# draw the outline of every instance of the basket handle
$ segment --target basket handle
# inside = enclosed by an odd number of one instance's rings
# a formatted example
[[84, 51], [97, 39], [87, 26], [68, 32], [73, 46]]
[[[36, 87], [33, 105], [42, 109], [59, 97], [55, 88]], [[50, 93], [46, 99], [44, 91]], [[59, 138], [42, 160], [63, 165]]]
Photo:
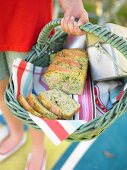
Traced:
[[[79, 26], [80, 30], [87, 32], [85, 33], [90, 33], [97, 37], [98, 37], [105, 42], [112, 45], [115, 48], [122, 53], [125, 57], [126, 59], [127, 57], [127, 40], [126, 40], [122, 37], [115, 34], [111, 32], [107, 29], [101, 26], [97, 25], [93, 25], [93, 24], [89, 22], [83, 25]], [[42, 30], [39, 35], [38, 40], [37, 38], [37, 43], [38, 47], [40, 47], [47, 43], [48, 37], [53, 28], [54, 28], [60, 25], [61, 23], [61, 19], [59, 18], [57, 19], [56, 19], [48, 23]]]

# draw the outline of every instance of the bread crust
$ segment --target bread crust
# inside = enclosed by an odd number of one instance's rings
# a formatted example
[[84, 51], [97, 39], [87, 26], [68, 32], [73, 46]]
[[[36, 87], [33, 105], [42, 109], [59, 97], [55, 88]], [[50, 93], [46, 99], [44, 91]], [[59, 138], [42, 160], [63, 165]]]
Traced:
[[24, 96], [20, 94], [18, 97], [18, 99], [17, 99], [20, 105], [26, 110], [32, 114], [39, 117], [42, 117], [42, 115], [33, 109], [27, 101], [25, 97]]
[[84, 50], [77, 48], [73, 48], [75, 49], [64, 49], [59, 52], [56, 53], [56, 55], [63, 57], [72, 57], [70, 58], [75, 57], [81, 57], [79, 58], [84, 57], [84, 54], [86, 58], [87, 56], [86, 50], [85, 52]]
[[53, 113], [48, 110], [39, 102], [37, 98], [34, 94], [30, 93], [28, 97], [27, 98], [28, 103], [31, 105], [34, 110], [41, 114], [44, 118], [51, 119], [51, 120], [58, 119], [58, 116], [57, 116]]
[[75, 66], [80, 67], [80, 65], [78, 61], [71, 60], [73, 59], [71, 58], [66, 58], [60, 57], [56, 55], [56, 56], [53, 61], [52, 64], [57, 64], [66, 63], [70, 65], [71, 66]]

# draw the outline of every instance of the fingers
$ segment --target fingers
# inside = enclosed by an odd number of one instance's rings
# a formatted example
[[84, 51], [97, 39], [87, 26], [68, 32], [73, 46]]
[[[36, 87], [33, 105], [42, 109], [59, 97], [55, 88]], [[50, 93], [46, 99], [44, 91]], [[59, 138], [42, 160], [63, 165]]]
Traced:
[[85, 23], [89, 22], [89, 20], [88, 13], [85, 11], [84, 11], [81, 16], [79, 21], [83, 22], [81, 23]]
[[79, 22], [74, 22], [74, 28], [73, 29], [75, 34], [78, 35], [82, 35], [85, 33], [79, 29], [79, 25], [80, 26], [88, 22], [89, 22], [88, 15], [87, 13], [83, 13], [81, 16], [81, 18], [77, 21]]
[[72, 16], [70, 17], [68, 16], [64, 18], [61, 20], [61, 26], [63, 30], [69, 34], [74, 34], [74, 19], [76, 19]]
[[79, 26], [83, 25], [84, 24], [80, 21], [76, 22], [74, 22], [74, 31], [75, 35], [83, 35], [84, 33], [84, 32], [80, 30]]
[[80, 17], [79, 21], [77, 22], [75, 22], [75, 18], [72, 16], [68, 16], [64, 17], [61, 21], [61, 26], [63, 30], [69, 34], [77, 35], [81, 35], [85, 33], [79, 29], [79, 25], [80, 26], [88, 22], [89, 21], [87, 12], [85, 11]]

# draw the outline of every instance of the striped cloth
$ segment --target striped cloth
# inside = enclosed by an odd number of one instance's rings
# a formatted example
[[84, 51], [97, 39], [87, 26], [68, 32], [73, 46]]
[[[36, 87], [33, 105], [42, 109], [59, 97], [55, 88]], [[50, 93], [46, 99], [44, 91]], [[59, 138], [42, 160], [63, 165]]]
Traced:
[[96, 107], [96, 112], [97, 116], [100, 116], [104, 114], [114, 106], [114, 104], [116, 104], [120, 99], [122, 95], [123, 95], [126, 88], [127, 87], [126, 80], [123, 81], [125, 82], [118, 80], [114, 80], [116, 81], [109, 81], [97, 82], [94, 86], [94, 91]]
[[[93, 85], [91, 81], [89, 75], [86, 82], [85, 90], [84, 88], [84, 93], [82, 96], [72, 95], [74, 96], [70, 96], [80, 104], [80, 108], [79, 113], [78, 113], [74, 116], [72, 120], [45, 120], [32, 115], [28, 113], [33, 121], [39, 126], [52, 141], [56, 145], [60, 143], [82, 125], [87, 122], [91, 120], [96, 117], [95, 111], [95, 107], [92, 87]], [[25, 96], [25, 97], [29, 95], [30, 91], [36, 95], [41, 91], [49, 90], [48, 89], [48, 88], [45, 81], [44, 80], [42, 75], [43, 75], [46, 69], [47, 68], [37, 67], [30, 63], [20, 59], [15, 59], [13, 65], [13, 73], [12, 77], [14, 84], [15, 97], [17, 98], [19, 94], [21, 94]]]

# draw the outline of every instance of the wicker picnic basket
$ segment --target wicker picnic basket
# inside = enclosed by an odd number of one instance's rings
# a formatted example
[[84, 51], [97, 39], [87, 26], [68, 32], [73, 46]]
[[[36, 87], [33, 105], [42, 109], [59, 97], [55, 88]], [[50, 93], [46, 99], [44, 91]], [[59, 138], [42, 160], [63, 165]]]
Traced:
[[[49, 55], [62, 49], [64, 43], [67, 36], [67, 34], [60, 29], [59, 28], [53, 36], [49, 36], [51, 31], [56, 27], [60, 25], [61, 21], [61, 19], [56, 19], [47, 24], [43, 29], [39, 35], [37, 42], [37, 43], [27, 55], [25, 60], [32, 63], [37, 66], [41, 66], [45, 67], [48, 66], [49, 62]], [[118, 103], [109, 111], [102, 116], [96, 118], [89, 122], [82, 125], [72, 134], [67, 138], [67, 140], [72, 141], [90, 140], [98, 136], [106, 129], [120, 116], [127, 111], [127, 89], [125, 92]], [[82, 30], [86, 32], [84, 33], [89, 33], [94, 35], [94, 36], [98, 37], [108, 44], [110, 44], [118, 50], [126, 57], [127, 57], [127, 41], [117, 35], [113, 33], [112, 33], [103, 27], [98, 25], [94, 25], [91, 23], [87, 23], [79, 27]], [[8, 107], [14, 115], [25, 123], [36, 129], [40, 129], [37, 124], [36, 125], [30, 117], [29, 118], [28, 112], [21, 107], [17, 101], [14, 96], [14, 88], [12, 80], [12, 79], [11, 75], [10, 78], [9, 83], [6, 89], [5, 96], [5, 100]]]

